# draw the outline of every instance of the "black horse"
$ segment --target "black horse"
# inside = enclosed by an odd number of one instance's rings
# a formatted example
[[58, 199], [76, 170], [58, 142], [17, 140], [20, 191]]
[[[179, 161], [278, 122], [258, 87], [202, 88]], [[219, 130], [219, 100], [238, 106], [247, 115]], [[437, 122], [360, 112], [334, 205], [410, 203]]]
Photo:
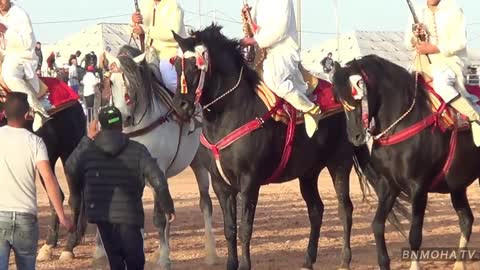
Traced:
[[[375, 185], [379, 201], [375, 217], [372, 225], [375, 236], [380, 269], [390, 269], [390, 262], [386, 247], [384, 235], [386, 216], [391, 210], [395, 198], [400, 194], [407, 194], [412, 205], [411, 225], [409, 239], [412, 252], [417, 252], [421, 245], [423, 224], [428, 192], [449, 193], [454, 207], [459, 217], [461, 232], [460, 248], [466, 248], [472, 231], [473, 217], [466, 194], [467, 187], [480, 176], [480, 169], [476, 157], [480, 157], [480, 148], [474, 146], [471, 131], [458, 132], [458, 141], [451, 166], [444, 178], [438, 185], [432, 184], [442, 170], [449, 154], [452, 131], [443, 132], [432, 125], [404, 141], [389, 146], [379, 145], [382, 139], [388, 138], [433, 115], [423, 83], [403, 68], [377, 56], [370, 55], [349, 63], [343, 69], [337, 66], [334, 78], [334, 89], [336, 97], [343, 103], [346, 112], [348, 138], [355, 146], [364, 145], [369, 137], [367, 129], [372, 130], [371, 122], [376, 124], [372, 132], [376, 135], [383, 131], [388, 131], [382, 136], [375, 137], [371, 153], [365, 151], [357, 157], [363, 161], [365, 171], [373, 170], [377, 177], [369, 177], [370, 182]], [[352, 88], [350, 77], [360, 78], [360, 88]], [[457, 261], [454, 269], [464, 269], [463, 261]], [[417, 260], [412, 259], [412, 269], [419, 268]]]
[[[86, 119], [81, 103], [77, 102], [72, 105], [58, 112], [35, 133], [44, 140], [46, 145], [52, 170], [55, 172], [55, 164], [59, 158], [64, 164], [71, 153], [72, 153], [81, 139], [86, 133]], [[78, 221], [77, 231], [70, 233], [64, 250], [71, 253], [73, 249], [79, 242], [85, 231], [86, 221], [79, 221], [81, 206], [78, 199], [72, 198], [75, 196], [71, 191], [69, 202], [72, 212], [74, 221]], [[50, 208], [51, 213], [46, 242], [41, 251], [49, 254], [44, 257], [49, 257], [52, 248], [57, 246], [59, 235], [59, 220], [51, 203]], [[66, 174], [67, 183], [70, 189], [71, 183], [68, 175]], [[0, 120], [0, 126], [6, 125], [6, 119]], [[3, 103], [0, 103], [0, 111], [2, 111]], [[65, 197], [61, 190], [62, 201]], [[40, 178], [43, 186], [44, 186], [43, 178]], [[31, 130], [31, 121], [28, 128]]]
[[[228, 244], [228, 254], [227, 269], [251, 269], [250, 247], [255, 211], [261, 186], [277, 167], [281, 159], [286, 133], [286, 125], [268, 119], [261, 128], [249, 134], [222, 151], [220, 163], [222, 171], [213, 164], [211, 170], [213, 187], [222, 208], [224, 217], [224, 231]], [[340, 269], [349, 269], [351, 259], [350, 240], [353, 207], [349, 195], [349, 173], [352, 167], [352, 147], [346, 137], [345, 114], [337, 114], [322, 121], [314, 137], [309, 140], [303, 126], [297, 127], [292, 156], [278, 182], [284, 182], [299, 178], [301, 193], [307, 205], [311, 227], [309, 243], [304, 265], [304, 269], [312, 269], [317, 257], [318, 245], [324, 209], [318, 190], [317, 182], [320, 171], [326, 166], [332, 177], [340, 206], [339, 211], [344, 225], [344, 243]], [[238, 41], [227, 39], [221, 32], [221, 27], [213, 25], [201, 31], [191, 33], [193, 37], [184, 39], [176, 35], [174, 36], [183, 52], [195, 52], [195, 47], [202, 46], [208, 50], [210, 67], [205, 79], [203, 94], [198, 102], [203, 106], [217, 99], [207, 110], [203, 110], [203, 133], [209, 142], [217, 142], [229, 133], [250, 121], [265, 114], [268, 110], [254, 91], [260, 81], [257, 74], [247, 67], [241, 54]], [[181, 117], [190, 118], [196, 109], [195, 94], [199, 81], [201, 72], [197, 67], [197, 61], [193, 57], [184, 59], [184, 70], [188, 89], [187, 93], [177, 90], [174, 102]], [[241, 209], [240, 240], [242, 247], [242, 256], [239, 263], [237, 252], [237, 193]], [[182, 59], [177, 58], [175, 63], [178, 74], [182, 74]], [[221, 177], [223, 172], [227, 179]], [[228, 88], [232, 90], [227, 94]]]

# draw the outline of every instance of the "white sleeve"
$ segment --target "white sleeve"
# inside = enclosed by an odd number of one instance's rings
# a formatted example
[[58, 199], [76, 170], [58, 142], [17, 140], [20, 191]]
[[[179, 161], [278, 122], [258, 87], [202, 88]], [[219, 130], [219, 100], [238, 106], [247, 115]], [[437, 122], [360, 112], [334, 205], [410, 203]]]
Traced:
[[7, 26], [8, 28], [5, 33], [5, 38], [7, 41], [7, 45], [11, 44], [16, 47], [19, 46], [25, 50], [33, 50], [35, 45], [34, 46], [35, 41], [32, 25], [30, 19], [27, 14], [23, 11], [19, 9], [14, 9], [18, 11], [14, 14], [19, 17], [14, 21], [19, 23], [19, 25], [11, 26]]
[[35, 162], [46, 161], [50, 160], [49, 159], [47, 150], [46, 146], [44, 142], [40, 137], [36, 136], [36, 145], [35, 150], [36, 148], [35, 157]]
[[284, 40], [287, 36], [287, 31], [289, 16], [289, 0], [276, 0], [275, 4], [271, 5], [271, 9], [267, 11], [262, 9], [261, 14], [256, 13], [257, 18], [259, 15], [263, 17], [262, 22], [269, 22], [259, 25], [259, 30], [255, 36], [254, 36], [260, 48], [266, 48], [271, 47], [280, 42]]

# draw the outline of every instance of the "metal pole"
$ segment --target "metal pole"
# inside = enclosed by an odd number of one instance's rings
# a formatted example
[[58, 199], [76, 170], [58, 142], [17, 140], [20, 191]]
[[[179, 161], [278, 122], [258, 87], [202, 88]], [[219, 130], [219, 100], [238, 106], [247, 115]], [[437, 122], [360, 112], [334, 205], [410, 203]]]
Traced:
[[338, 0], [333, 0], [334, 2], [334, 11], [336, 23], [336, 29], [337, 47], [337, 61], [340, 62], [340, 28], [339, 13], [338, 4]]
[[201, 0], [198, 0], [198, 6], [199, 22], [199, 28], [203, 27], [202, 26], [202, 5]]
[[302, 48], [302, 21], [301, 17], [302, 15], [302, 11], [301, 0], [297, 0], [297, 22], [298, 40], [300, 51]]

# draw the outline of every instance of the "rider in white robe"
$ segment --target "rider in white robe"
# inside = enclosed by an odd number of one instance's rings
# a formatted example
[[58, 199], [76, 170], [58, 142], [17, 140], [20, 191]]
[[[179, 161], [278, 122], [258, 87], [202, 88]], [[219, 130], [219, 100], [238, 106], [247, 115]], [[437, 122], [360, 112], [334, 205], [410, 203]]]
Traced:
[[2, 75], [5, 82], [11, 91], [16, 91], [26, 93], [30, 104], [34, 110], [43, 116], [39, 118], [37, 113], [34, 125], [34, 131], [38, 128], [45, 119], [48, 119], [48, 113], [45, 111], [52, 107], [46, 98], [40, 102], [37, 96], [40, 90], [40, 84], [39, 79], [35, 71], [36, 69], [38, 60], [34, 52], [36, 41], [31, 22], [27, 13], [15, 4], [10, 3], [10, 7], [6, 13], [0, 13], [0, 24], [4, 25], [6, 29], [0, 51], [4, 56], [2, 67]]
[[297, 109], [305, 113], [305, 123], [308, 135], [311, 137], [317, 128], [318, 118], [320, 111], [319, 107], [309, 100], [306, 95], [307, 87], [299, 70], [300, 56], [298, 42], [298, 35], [294, 10], [292, 0], [256, 0], [252, 7], [252, 18], [260, 28], [253, 38], [244, 38], [241, 44], [248, 45], [253, 45], [258, 44], [260, 48], [266, 49], [266, 57], [263, 63], [263, 78], [266, 85], [280, 97], [283, 98]]
[[[412, 18], [405, 35], [405, 41], [407, 48], [416, 49], [418, 54], [423, 55], [428, 54], [433, 64], [429, 65], [425, 61], [421, 61], [421, 64], [416, 64], [416, 70], [426, 73], [432, 77], [435, 90], [441, 96], [444, 101], [448, 103], [458, 111], [468, 117], [472, 121], [472, 127], [476, 144], [480, 145], [480, 126], [477, 121], [480, 121], [480, 106], [475, 104], [478, 99], [466, 91], [464, 87], [464, 75], [468, 66], [467, 51], [466, 47], [467, 43], [466, 33], [465, 18], [462, 9], [459, 8], [455, 0], [426, 0], [426, 4], [418, 13], [420, 25], [416, 27], [417, 31], [412, 31]], [[427, 42], [420, 42], [416, 36], [418, 34], [427, 34]]]
[[140, 5], [141, 15], [135, 12], [132, 16], [132, 22], [133, 32], [137, 34], [145, 34], [145, 46], [154, 49], [159, 60], [159, 67], [161, 75], [161, 79], [165, 85], [171, 92], [175, 92], [177, 87], [177, 75], [174, 66], [170, 63], [170, 59], [176, 56], [178, 47], [177, 43], [173, 37], [172, 31], [183, 37], [187, 37], [184, 22], [184, 12], [176, 0], [143, 0]]

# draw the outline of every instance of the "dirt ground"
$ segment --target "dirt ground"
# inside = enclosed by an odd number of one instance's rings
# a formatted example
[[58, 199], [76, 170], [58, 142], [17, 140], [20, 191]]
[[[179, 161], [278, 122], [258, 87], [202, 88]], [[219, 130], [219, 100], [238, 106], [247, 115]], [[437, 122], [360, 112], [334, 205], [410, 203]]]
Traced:
[[[267, 270], [299, 269], [302, 265], [309, 234], [309, 224], [305, 205], [301, 197], [297, 180], [285, 184], [267, 186], [262, 188], [256, 216], [251, 247], [253, 270]], [[223, 220], [218, 202], [212, 190], [211, 194], [214, 204], [214, 229], [217, 241], [217, 250], [222, 260], [215, 266], [208, 266], [204, 263], [203, 220], [198, 204], [198, 191], [194, 176], [189, 169], [169, 180], [170, 187], [176, 206], [177, 220], [172, 226], [171, 248], [172, 270], [199, 269], [225, 269], [226, 243], [223, 234]], [[354, 206], [352, 241], [352, 269], [376, 269], [376, 254], [374, 240], [370, 226], [374, 213], [375, 201], [363, 202], [357, 178], [351, 176], [351, 194]], [[333, 186], [328, 173], [323, 172], [319, 182], [320, 190], [325, 209], [316, 269], [336, 269], [339, 264], [343, 231], [337, 212], [337, 203]], [[459, 230], [457, 216], [453, 210], [448, 195], [431, 195], [425, 221], [423, 247], [457, 247], [459, 239]], [[94, 249], [94, 230], [90, 226], [84, 243], [75, 249], [77, 258], [72, 262], [64, 263], [58, 261], [61, 250], [65, 243], [65, 233], [63, 230], [59, 249], [55, 248], [53, 261], [38, 264], [37, 269], [91, 269], [92, 256]], [[400, 260], [400, 249], [409, 245], [389, 224], [386, 237], [392, 262], [392, 269], [409, 269], [409, 263]], [[144, 199], [147, 217], [146, 222], [146, 241], [145, 248], [147, 259], [151, 259], [157, 247], [157, 235], [152, 225], [152, 193], [147, 189]], [[39, 247], [43, 244], [47, 230], [48, 206], [45, 192], [39, 186], [39, 214], [41, 230]], [[475, 183], [469, 190], [469, 196], [474, 215], [479, 217], [480, 197], [479, 185]], [[423, 269], [451, 269], [454, 264], [450, 262], [422, 262]], [[476, 248], [480, 254], [480, 227], [476, 221], [469, 247]], [[63, 190], [68, 192], [60, 164], [57, 169]], [[469, 262], [469, 269], [480, 269], [480, 262]]]

